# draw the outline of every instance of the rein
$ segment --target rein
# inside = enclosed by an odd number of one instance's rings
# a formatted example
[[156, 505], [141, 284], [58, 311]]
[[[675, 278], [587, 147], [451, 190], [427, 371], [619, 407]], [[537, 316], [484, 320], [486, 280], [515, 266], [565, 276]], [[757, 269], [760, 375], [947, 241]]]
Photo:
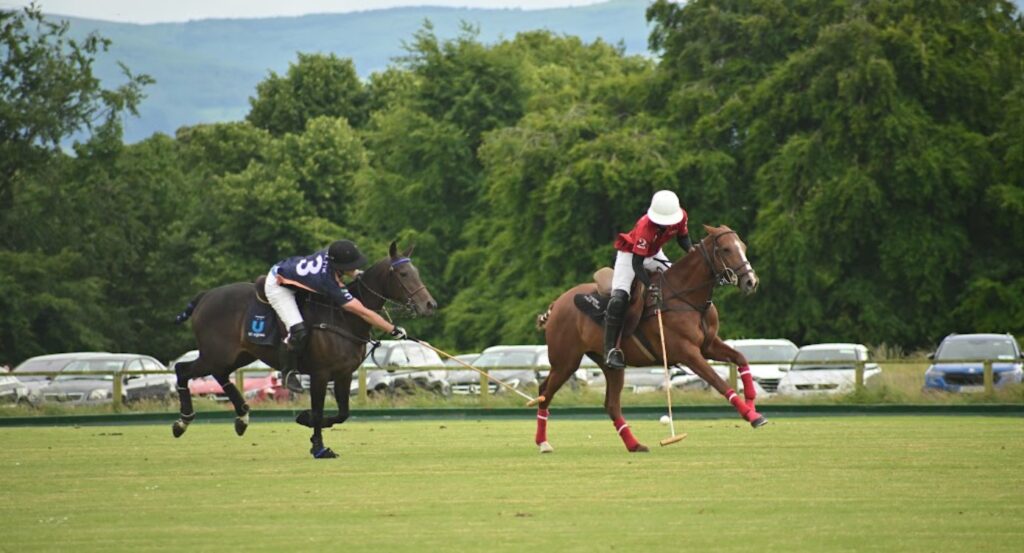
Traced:
[[[718, 240], [722, 237], [729, 234], [736, 234], [735, 231], [731, 230], [715, 235], [712, 241], [713, 247], [709, 254], [703, 240], [695, 246], [700, 252], [710, 275], [709, 279], [693, 287], [673, 291], [668, 287], [664, 272], [658, 272], [659, 284], [662, 290], [670, 291], [671, 293], [661, 298], [656, 298], [657, 307], [663, 311], [686, 310], [685, 308], [663, 308], [662, 305], [677, 298], [695, 311], [704, 314], [712, 304], [714, 288], [718, 286], [737, 285], [739, 277], [749, 273], [753, 270], [749, 260], [732, 267], [728, 266], [721, 257]], [[703, 306], [697, 306], [682, 296], [708, 287], [712, 288]], [[716, 260], [723, 267], [720, 272], [716, 267]]]

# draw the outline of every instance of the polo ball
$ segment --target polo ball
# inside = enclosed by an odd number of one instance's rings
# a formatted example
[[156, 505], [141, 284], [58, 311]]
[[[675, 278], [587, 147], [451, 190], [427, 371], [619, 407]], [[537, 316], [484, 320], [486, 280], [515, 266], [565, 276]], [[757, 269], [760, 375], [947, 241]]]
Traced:
[[659, 418], [661, 424], [665, 425], [669, 424], [670, 420], [669, 416], [665, 415], [664, 415]]

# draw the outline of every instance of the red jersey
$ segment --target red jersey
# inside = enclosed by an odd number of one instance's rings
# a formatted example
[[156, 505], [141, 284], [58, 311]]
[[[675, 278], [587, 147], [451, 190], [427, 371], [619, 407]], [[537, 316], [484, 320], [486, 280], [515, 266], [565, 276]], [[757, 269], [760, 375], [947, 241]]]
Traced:
[[660, 227], [650, 221], [646, 214], [639, 219], [631, 232], [619, 234], [614, 246], [617, 250], [642, 256], [649, 257], [657, 253], [671, 239], [677, 236], [684, 236], [688, 235], [687, 224], [687, 215], [684, 209], [682, 220], [678, 223], [665, 227]]

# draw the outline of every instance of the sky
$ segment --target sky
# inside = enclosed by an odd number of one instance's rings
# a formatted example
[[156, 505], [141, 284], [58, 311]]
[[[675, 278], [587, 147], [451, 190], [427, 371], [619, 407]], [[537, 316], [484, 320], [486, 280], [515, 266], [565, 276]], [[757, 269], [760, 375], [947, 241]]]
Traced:
[[[317, 13], [339, 13], [421, 5], [456, 7], [541, 9], [595, 4], [608, 0], [286, 0], [50, 0], [35, 0], [44, 13], [130, 23], [184, 22], [190, 20], [216, 18], [258, 18], [280, 16], [296, 16]], [[31, 4], [29, 0], [0, 0], [0, 9], [18, 8]]]

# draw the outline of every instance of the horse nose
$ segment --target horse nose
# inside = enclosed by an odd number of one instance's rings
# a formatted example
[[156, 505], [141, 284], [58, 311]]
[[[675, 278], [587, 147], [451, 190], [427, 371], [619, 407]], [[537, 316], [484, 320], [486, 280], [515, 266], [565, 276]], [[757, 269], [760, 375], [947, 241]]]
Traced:
[[426, 305], [427, 315], [432, 314], [436, 311], [438, 306], [436, 302], [432, 299], [426, 303]]
[[747, 294], [751, 294], [756, 292], [759, 284], [759, 280], [754, 276], [750, 276], [745, 283], [745, 290]]

